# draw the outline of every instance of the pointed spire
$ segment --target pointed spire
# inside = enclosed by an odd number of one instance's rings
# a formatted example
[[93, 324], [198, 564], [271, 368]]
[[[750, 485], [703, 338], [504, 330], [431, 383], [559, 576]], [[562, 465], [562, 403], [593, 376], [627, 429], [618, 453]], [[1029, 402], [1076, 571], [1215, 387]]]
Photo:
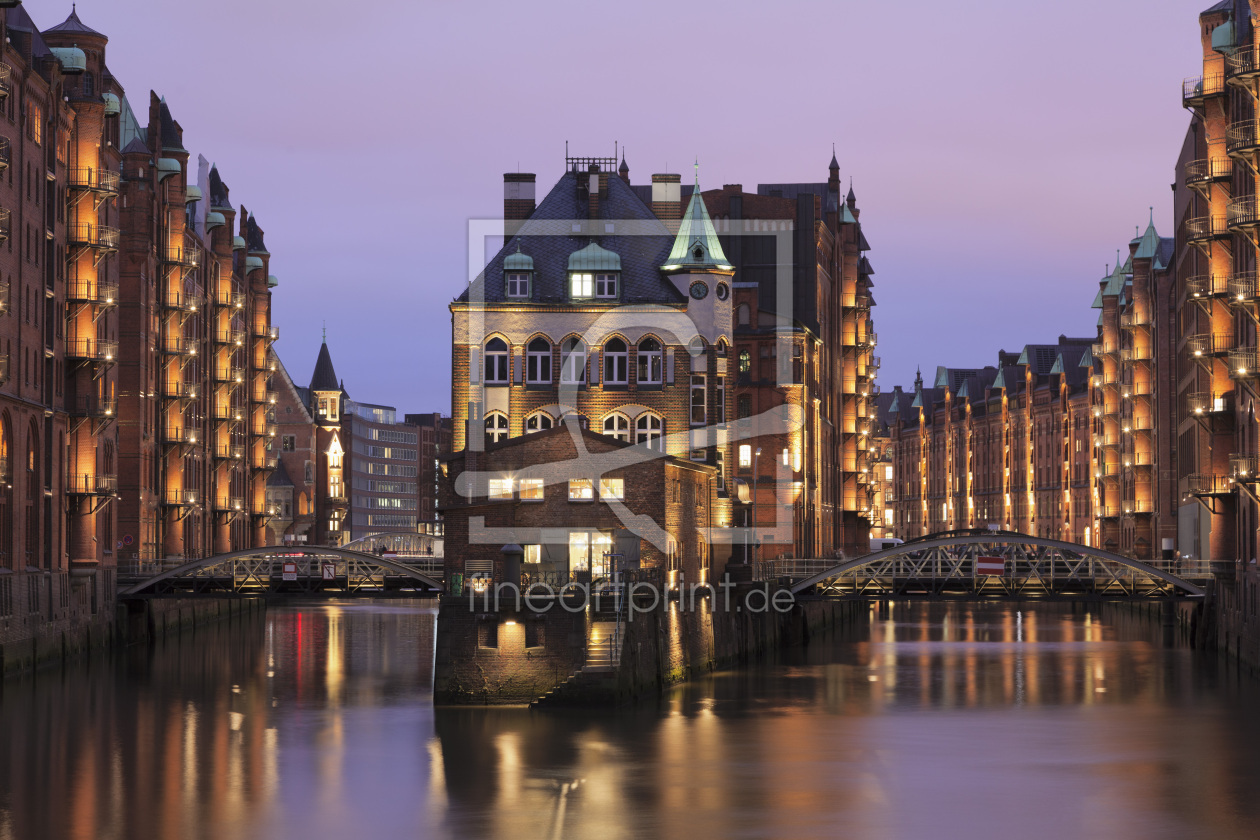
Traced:
[[308, 388], [313, 392], [325, 392], [341, 390], [328, 347], [325, 341], [321, 346], [314, 371]]
[[702, 268], [729, 270], [733, 268], [727, 260], [706, 207], [699, 187], [697, 158], [696, 165], [695, 187], [688, 206], [681, 220], [673, 247], [662, 270], [669, 271]]
[[856, 203], [856, 198], [853, 186], [853, 178], [851, 175], [850, 180], [850, 188], [847, 196], [846, 201], [852, 208]]
[[833, 155], [829, 165], [829, 169], [834, 171], [838, 171], [839, 167], [838, 161], [836, 157], [835, 145], [833, 141]]

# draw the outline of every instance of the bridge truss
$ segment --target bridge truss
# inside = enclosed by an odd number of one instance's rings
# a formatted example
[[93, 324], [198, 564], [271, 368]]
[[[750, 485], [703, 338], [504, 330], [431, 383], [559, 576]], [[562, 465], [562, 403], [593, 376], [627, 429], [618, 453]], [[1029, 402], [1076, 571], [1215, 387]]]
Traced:
[[[976, 534], [915, 541], [814, 571], [793, 583], [792, 591], [798, 593], [811, 588], [822, 595], [875, 598], [937, 596], [1004, 597], [1013, 598], [1078, 597], [1126, 599], [1141, 598], [1203, 598], [1204, 588], [1169, 571], [1096, 548], [1024, 535]], [[982, 557], [1001, 560], [1001, 574], [985, 574], [982, 569], [995, 564], [978, 562]], [[798, 561], [813, 564], [820, 561]]]
[[173, 594], [264, 595], [271, 594], [317, 594], [343, 596], [395, 594], [431, 594], [443, 590], [441, 579], [423, 573], [403, 563], [343, 548], [321, 547], [290, 548], [273, 546], [245, 550], [189, 562], [134, 584], [120, 591], [119, 596]]

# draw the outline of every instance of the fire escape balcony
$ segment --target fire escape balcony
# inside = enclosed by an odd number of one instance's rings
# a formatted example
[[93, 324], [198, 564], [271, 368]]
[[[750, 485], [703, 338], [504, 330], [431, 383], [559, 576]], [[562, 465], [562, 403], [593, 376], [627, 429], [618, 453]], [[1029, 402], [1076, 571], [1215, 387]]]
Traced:
[[216, 460], [229, 461], [239, 461], [243, 460], [245, 452], [245, 446], [238, 444], [221, 444], [214, 448], [213, 456]]
[[1234, 341], [1232, 334], [1223, 333], [1203, 334], [1194, 335], [1187, 339], [1186, 345], [1186, 352], [1192, 359], [1218, 358], [1225, 357], [1233, 349]]
[[73, 246], [93, 249], [102, 253], [114, 252], [119, 248], [119, 229], [103, 225], [87, 223], [68, 226], [68, 241]]
[[99, 168], [82, 167], [68, 169], [67, 174], [68, 187], [73, 191], [95, 193], [103, 197], [113, 197], [118, 195], [119, 190], [120, 176], [118, 172]]
[[1243, 233], [1250, 238], [1254, 236], [1257, 227], [1260, 227], [1260, 209], [1254, 196], [1241, 196], [1230, 199], [1227, 205], [1227, 225], [1231, 230]]
[[75, 473], [67, 476], [66, 485], [68, 494], [79, 496], [113, 496], [117, 491], [117, 479], [116, 475], [98, 473], [94, 474], [85, 473], [81, 474]]
[[161, 350], [163, 354], [178, 356], [194, 356], [197, 352], [197, 340], [193, 338], [189, 338], [182, 336], [166, 336], [161, 343]]
[[0, 207], [0, 241], [5, 241], [9, 239], [10, 233], [11, 211], [7, 208]]
[[1213, 240], [1229, 238], [1230, 234], [1224, 215], [1210, 215], [1190, 218], [1186, 220], [1186, 237], [1189, 242], [1207, 242]]
[[1132, 518], [1136, 515], [1153, 513], [1153, 506], [1150, 500], [1130, 500], [1125, 502], [1122, 511], [1122, 518]]
[[221, 512], [244, 512], [245, 508], [245, 500], [243, 497], [221, 496], [216, 496], [214, 504], [214, 510]]
[[163, 506], [178, 508], [192, 507], [196, 506], [198, 502], [198, 494], [196, 490], [192, 489], [177, 489], [173, 490], [167, 490], [163, 497]]
[[196, 445], [199, 437], [198, 431], [195, 427], [177, 423], [168, 423], [163, 428], [163, 440], [166, 444], [185, 446]]
[[1232, 401], [1232, 393], [1227, 392], [1216, 394], [1209, 392], [1196, 392], [1188, 395], [1187, 400], [1188, 412], [1194, 416], [1204, 416], [1214, 414], [1224, 414], [1233, 410]]
[[112, 306], [117, 303], [119, 290], [117, 282], [112, 280], [72, 280], [67, 283], [67, 298], [68, 302], [88, 303], [103, 306]]
[[168, 243], [163, 256], [163, 262], [169, 265], [179, 266], [185, 268], [197, 268], [201, 263], [200, 250], [195, 243], [186, 239], [183, 243]]
[[1104, 435], [1095, 435], [1095, 445], [1100, 448], [1105, 449], [1119, 449], [1122, 444], [1122, 438], [1118, 435], [1110, 434]]
[[330, 507], [343, 509], [349, 507], [349, 500], [344, 491], [344, 485], [337, 485], [338, 489], [331, 489], [325, 497], [325, 500]]
[[234, 385], [241, 385], [244, 381], [244, 373], [237, 365], [220, 363], [215, 365], [214, 372], [214, 381], [218, 383]]
[[274, 453], [265, 450], [255, 453], [252, 459], [252, 468], [259, 470], [275, 470], [278, 465], [278, 457]]
[[8, 353], [2, 353], [0, 356], [0, 384], [8, 383], [10, 370], [10, 357]]
[[1229, 352], [1229, 374], [1232, 379], [1241, 380], [1254, 380], [1260, 372], [1256, 369], [1260, 366], [1256, 349], [1237, 349]]
[[89, 339], [66, 339], [66, 357], [72, 359], [99, 362], [112, 364], [117, 357], [118, 345], [116, 341], [91, 338]]
[[117, 404], [116, 399], [91, 395], [80, 395], [70, 410], [70, 415], [80, 418], [105, 419], [111, 419], [116, 416]]
[[1149, 326], [1150, 322], [1149, 313], [1140, 311], [1135, 307], [1130, 306], [1121, 315], [1121, 325], [1124, 329], [1131, 330], [1137, 328]]
[[252, 433], [255, 437], [264, 438], [275, 438], [277, 431], [277, 426], [275, 422], [261, 421], [256, 420], [251, 427]]
[[197, 312], [199, 302], [197, 296], [193, 295], [189, 295], [179, 292], [172, 291], [163, 296], [162, 303], [163, 308], [169, 310], [189, 314]]
[[232, 421], [239, 422], [243, 420], [243, 413], [241, 409], [226, 401], [216, 402], [212, 409], [212, 417], [217, 421]]
[[1121, 355], [1122, 361], [1132, 363], [1146, 363], [1151, 359], [1152, 351], [1150, 345], [1136, 345], [1122, 348]]
[[251, 513], [255, 516], [266, 518], [271, 518], [278, 515], [278, 508], [275, 504], [267, 502], [265, 499], [256, 499], [251, 502]]
[[1238, 305], [1256, 301], [1257, 297], [1260, 297], [1260, 288], [1257, 284], [1257, 276], [1255, 272], [1236, 272], [1230, 279], [1228, 284], [1230, 304]]
[[1183, 82], [1183, 106], [1189, 108], [1200, 107], [1210, 98], [1221, 96], [1225, 93], [1225, 75], [1221, 73], [1186, 78]]
[[175, 400], [192, 400], [197, 399], [199, 393], [198, 384], [181, 380], [168, 380], [164, 383], [163, 390], [164, 398]]
[[214, 305], [219, 308], [233, 310], [243, 310], [245, 306], [246, 297], [243, 293], [227, 292], [215, 294]]
[[235, 346], [244, 346], [247, 336], [245, 330], [234, 330], [220, 331], [216, 332], [214, 338], [216, 344]]
[[1184, 182], [1187, 187], [1205, 186], [1217, 182], [1227, 181], [1232, 177], [1233, 159], [1226, 157], [1221, 158], [1207, 158], [1195, 160], [1187, 163], [1184, 172]]
[[1230, 454], [1229, 459], [1230, 476], [1237, 482], [1253, 482], [1260, 481], [1260, 457], [1250, 455]]
[[251, 399], [255, 404], [275, 405], [277, 401], [277, 392], [271, 387], [264, 382], [261, 386], [256, 381], [252, 390]]
[[255, 336], [270, 342], [278, 341], [279, 333], [278, 327], [262, 324], [255, 324]]
[[1257, 50], [1243, 47], [1237, 50], [1225, 60], [1225, 83], [1234, 84], [1246, 86], [1260, 78], [1260, 63], [1257, 59]]
[[1124, 435], [1139, 434], [1150, 434], [1153, 430], [1153, 422], [1151, 418], [1147, 417], [1133, 417], [1122, 420], [1123, 425], [1121, 430]]
[[[8, 96], [9, 92], [11, 75], [11, 68], [9, 64], [0, 63], [0, 100]], [[17, 5], [11, 3], [7, 5]]]
[[8, 137], [0, 137], [0, 170], [6, 169], [10, 165], [11, 153], [11, 145]]
[[1122, 509], [1118, 506], [1100, 506], [1098, 509], [1098, 518], [1105, 519], [1119, 518], [1122, 513]]
[[1251, 119], [1236, 121], [1228, 126], [1226, 132], [1226, 151], [1232, 157], [1238, 157], [1245, 158], [1260, 150], [1260, 121]]
[[1225, 496], [1233, 494], [1236, 488], [1236, 484], [1231, 476], [1205, 473], [1187, 475], [1187, 491], [1189, 495], [1197, 497]]

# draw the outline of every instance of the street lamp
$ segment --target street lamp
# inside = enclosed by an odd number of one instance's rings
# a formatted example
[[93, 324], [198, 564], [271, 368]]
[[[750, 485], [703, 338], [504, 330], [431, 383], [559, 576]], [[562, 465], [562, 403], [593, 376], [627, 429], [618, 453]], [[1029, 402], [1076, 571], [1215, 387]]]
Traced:
[[759, 446], [754, 453], [754, 464], [752, 506], [751, 511], [752, 521], [751, 536], [753, 543], [753, 562], [758, 561], [759, 546], [757, 542], [755, 529], [757, 524], [756, 518], [757, 504], [758, 499], [757, 494], [757, 485], [759, 472], [758, 467], [759, 457], [762, 451]]

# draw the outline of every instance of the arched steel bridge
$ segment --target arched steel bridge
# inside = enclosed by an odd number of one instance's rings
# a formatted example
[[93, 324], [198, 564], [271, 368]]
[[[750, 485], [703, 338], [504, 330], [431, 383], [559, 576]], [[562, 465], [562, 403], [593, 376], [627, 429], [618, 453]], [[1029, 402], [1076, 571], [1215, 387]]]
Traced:
[[430, 594], [444, 590], [441, 580], [402, 563], [357, 551], [330, 547], [289, 547], [271, 546], [238, 551], [188, 562], [120, 590], [119, 596], [170, 594], [264, 595], [277, 594], [308, 595], [315, 594], [338, 595]]
[[[1074, 597], [1130, 599], [1135, 598], [1202, 598], [1206, 589], [1170, 571], [1104, 550], [1067, 542], [1008, 532], [986, 532], [945, 535], [917, 540], [846, 561], [779, 561], [811, 564], [793, 575], [792, 590], [796, 594], [815, 587], [817, 594], [869, 598], [940, 596], [1006, 597], [1017, 598]], [[982, 564], [980, 558], [997, 558], [1001, 563], [1001, 574], [984, 574], [981, 569], [994, 567], [994, 559]]]

